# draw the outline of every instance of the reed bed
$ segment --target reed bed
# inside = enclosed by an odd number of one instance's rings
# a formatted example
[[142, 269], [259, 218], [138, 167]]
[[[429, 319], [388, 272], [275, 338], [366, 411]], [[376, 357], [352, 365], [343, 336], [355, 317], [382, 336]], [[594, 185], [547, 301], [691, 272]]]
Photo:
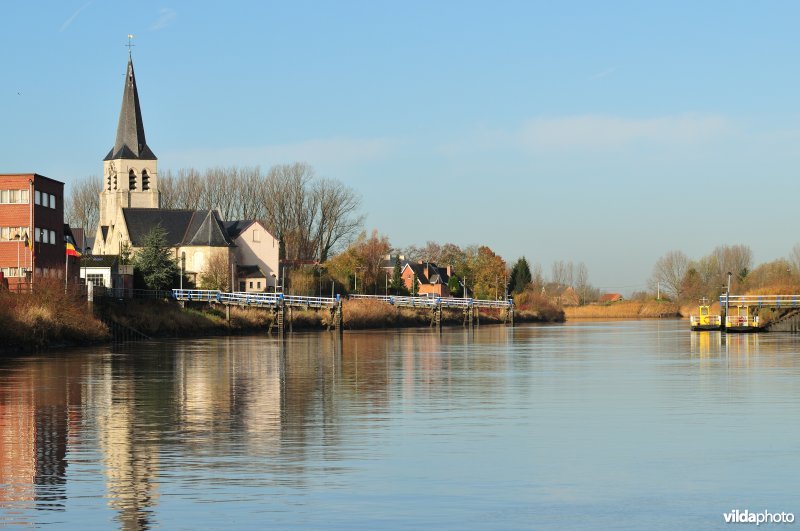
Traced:
[[678, 304], [666, 301], [622, 301], [606, 305], [594, 304], [576, 307], [569, 307], [564, 309], [567, 319], [610, 319], [633, 318], [638, 319], [676, 317], [682, 315]]
[[0, 350], [9, 351], [31, 350], [57, 346], [103, 342], [109, 338], [109, 331], [103, 323], [88, 312], [87, 304], [83, 297], [72, 292], [65, 293], [63, 282], [53, 279], [43, 279], [36, 282], [33, 292], [17, 293], [0, 290], [0, 317], [4, 325], [0, 328]]

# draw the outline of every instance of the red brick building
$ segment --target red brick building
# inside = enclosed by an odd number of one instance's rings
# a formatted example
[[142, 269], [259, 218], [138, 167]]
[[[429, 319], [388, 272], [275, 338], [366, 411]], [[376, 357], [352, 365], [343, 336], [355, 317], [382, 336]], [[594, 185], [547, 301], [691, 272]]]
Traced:
[[[36, 174], [0, 174], [0, 270], [8, 280], [11, 288], [20, 282], [31, 282], [32, 271], [36, 278], [47, 277], [64, 279], [66, 254], [64, 239], [64, 183]], [[78, 258], [70, 258], [70, 277], [76, 277], [79, 271]]]

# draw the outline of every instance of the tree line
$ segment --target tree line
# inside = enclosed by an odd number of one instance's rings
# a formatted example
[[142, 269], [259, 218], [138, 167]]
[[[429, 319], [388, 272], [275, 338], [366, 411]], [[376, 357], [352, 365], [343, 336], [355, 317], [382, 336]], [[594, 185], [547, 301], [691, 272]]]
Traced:
[[[360, 230], [364, 217], [360, 212], [361, 198], [355, 191], [338, 180], [319, 177], [311, 166], [303, 163], [272, 166], [265, 174], [259, 167], [214, 167], [201, 172], [192, 168], [164, 172], [157, 176], [162, 208], [171, 209], [206, 210], [217, 209], [225, 220], [254, 219], [262, 221], [271, 233], [281, 241], [281, 258], [293, 260], [312, 260], [325, 261], [339, 248], [347, 244]], [[88, 177], [72, 184], [66, 204], [65, 216], [72, 227], [84, 227], [89, 235], [95, 234], [99, 218], [99, 195], [102, 190], [102, 180], [95, 177]]]
[[669, 251], [655, 262], [649, 284], [649, 289], [653, 292], [681, 303], [692, 302], [704, 297], [713, 300], [728, 289], [729, 272], [732, 292], [740, 294], [761, 290], [772, 291], [776, 294], [795, 292], [800, 283], [800, 243], [794, 246], [788, 257], [778, 259], [755, 266], [752, 251], [748, 245], [718, 245], [708, 254], [698, 259], [693, 260], [680, 250]]

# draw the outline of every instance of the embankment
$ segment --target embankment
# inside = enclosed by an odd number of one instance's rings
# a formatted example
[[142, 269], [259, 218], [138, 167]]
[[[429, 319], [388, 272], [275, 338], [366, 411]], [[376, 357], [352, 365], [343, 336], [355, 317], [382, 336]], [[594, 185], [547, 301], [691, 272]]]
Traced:
[[[54, 284], [38, 286], [34, 293], [0, 293], [0, 314], [7, 325], [0, 329], [0, 351], [14, 353], [66, 346], [81, 346], [111, 341], [113, 331], [121, 328], [151, 337], [190, 337], [210, 335], [224, 335], [263, 332], [269, 328], [273, 315], [271, 311], [263, 309], [231, 307], [231, 321], [227, 320], [225, 307], [202, 305], [183, 308], [175, 301], [142, 299], [124, 300], [99, 300], [95, 302], [94, 312], [90, 312], [82, 296], [64, 294], [63, 285]], [[343, 306], [343, 325], [346, 330], [371, 329], [429, 326], [431, 322], [431, 311], [427, 309], [398, 308], [382, 302], [366, 300], [345, 300]], [[286, 313], [287, 327], [290, 319], [292, 330], [325, 330], [329, 325], [330, 315], [328, 311], [294, 310]], [[564, 312], [550, 305], [529, 304], [515, 311], [515, 322], [559, 322], [564, 320]], [[504, 323], [502, 311], [482, 309], [477, 317], [480, 324]], [[443, 310], [443, 325], [463, 325], [465, 315], [459, 310]]]
[[618, 319], [627, 318], [634, 319], [667, 318], [677, 317], [681, 316], [681, 310], [677, 304], [666, 301], [622, 301], [604, 305], [596, 304], [565, 308], [565, 315], [568, 320], [587, 319]]
[[14, 293], [0, 289], [0, 318], [3, 324], [0, 328], [0, 352], [11, 353], [64, 346], [81, 345], [100, 343], [110, 340], [109, 331], [103, 323], [88, 312], [85, 300], [82, 296], [72, 293], [65, 293], [64, 285], [60, 281], [43, 279], [36, 284], [33, 292], [23, 293]]

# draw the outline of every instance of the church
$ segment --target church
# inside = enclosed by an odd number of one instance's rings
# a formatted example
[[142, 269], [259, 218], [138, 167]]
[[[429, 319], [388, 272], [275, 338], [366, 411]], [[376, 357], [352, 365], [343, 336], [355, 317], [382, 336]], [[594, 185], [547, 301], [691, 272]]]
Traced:
[[278, 284], [279, 258], [279, 242], [259, 220], [223, 220], [217, 210], [181, 210], [161, 208], [157, 158], [146, 141], [132, 58], [129, 54], [122, 101], [114, 145], [103, 160], [103, 186], [99, 200], [99, 222], [93, 248], [94, 255], [121, 255], [126, 248], [134, 254], [142, 247], [144, 238], [151, 229], [159, 225], [165, 231], [176, 262], [183, 268], [185, 275], [199, 287], [206, 269], [211, 263], [218, 264], [224, 262], [231, 275], [233, 291], [260, 291], [275, 290]]

